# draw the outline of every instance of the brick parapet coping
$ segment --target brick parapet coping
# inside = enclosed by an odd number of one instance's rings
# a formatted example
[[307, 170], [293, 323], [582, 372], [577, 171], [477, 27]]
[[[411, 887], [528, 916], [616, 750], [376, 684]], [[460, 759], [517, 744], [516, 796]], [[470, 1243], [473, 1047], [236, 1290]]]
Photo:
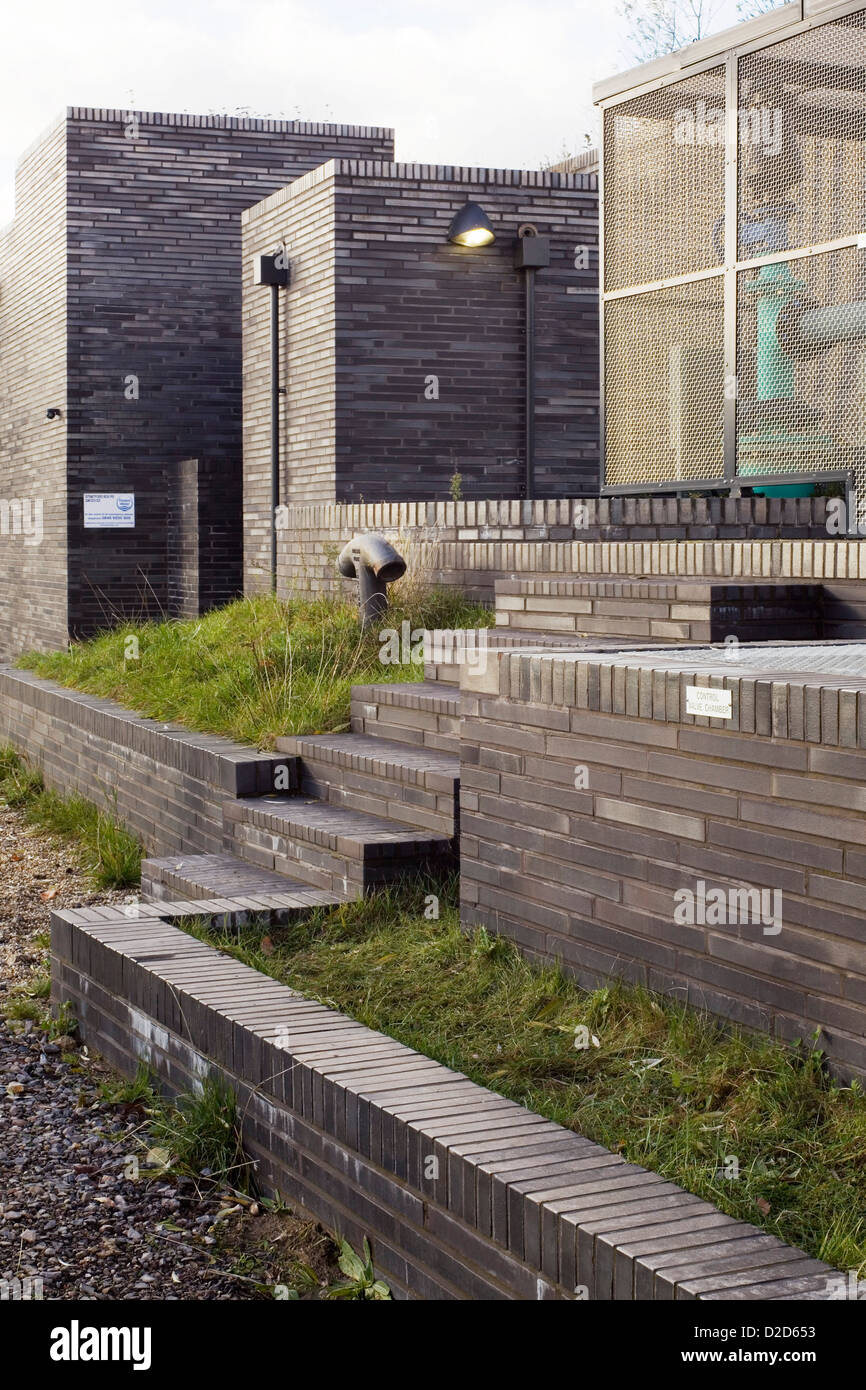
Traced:
[[[343, 157], [328, 160], [257, 203], [241, 214], [242, 224], [246, 224], [292, 200], [299, 194], [335, 178], [355, 178], [382, 181], [418, 181], [429, 187], [437, 184], [458, 185], [478, 185], [493, 184], [518, 187], [594, 191], [598, 188], [598, 176], [594, 173], [569, 173], [558, 171], [520, 170], [473, 166], [448, 166]], [[390, 136], [391, 132], [375, 130], [362, 132]]]
[[[548, 730], [571, 728], [573, 711], [596, 712], [627, 720], [642, 719], [668, 724], [717, 729], [796, 742], [842, 748], [866, 748], [866, 676], [828, 672], [798, 676], [783, 672], [763, 675], [747, 669], [760, 666], [760, 649], [741, 644], [731, 665], [747, 668], [741, 675], [708, 671], [697, 665], [689, 669], [687, 648], [682, 648], [677, 669], [654, 661], [652, 652], [606, 658], [559, 651], [488, 650], [483, 673], [464, 666], [461, 671], [461, 687], [465, 692], [543, 706], [537, 722]], [[686, 713], [686, 690], [690, 685], [731, 691], [733, 712], [729, 718], [709, 718]], [[724, 648], [719, 653], [719, 667], [728, 666]], [[529, 709], [521, 715], [527, 723], [533, 722]], [[806, 644], [792, 644], [792, 654]], [[819, 643], [832, 649], [835, 644]]]
[[338, 524], [360, 527], [434, 526], [453, 530], [542, 526], [566, 529], [576, 540], [596, 527], [698, 528], [703, 527], [778, 529], [781, 536], [785, 528], [808, 529], [827, 539], [827, 499], [733, 498], [585, 498], [565, 499], [342, 503], [289, 504], [287, 530], [326, 529]]
[[68, 999], [78, 1012], [84, 1038], [128, 1074], [144, 1059], [174, 1093], [213, 1071], [229, 1080], [238, 1091], [245, 1139], [259, 1162], [259, 1180], [351, 1239], [370, 1235], [378, 1270], [403, 1297], [557, 1299], [579, 1296], [594, 1299], [827, 1299], [840, 1279], [832, 1270], [653, 1174], [470, 1081], [464, 1076], [236, 962], [144, 910], [135, 922], [111, 908], [52, 914], [52, 991], [55, 1004]]

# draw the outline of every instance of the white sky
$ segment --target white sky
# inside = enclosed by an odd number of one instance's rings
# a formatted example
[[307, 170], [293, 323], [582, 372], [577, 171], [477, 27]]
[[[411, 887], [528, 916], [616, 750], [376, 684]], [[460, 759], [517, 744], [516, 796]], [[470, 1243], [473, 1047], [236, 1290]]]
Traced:
[[[583, 146], [584, 131], [595, 133], [591, 83], [633, 63], [616, 0], [338, 0], [36, 0], [7, 0], [0, 24], [0, 227], [13, 215], [13, 169], [18, 156], [68, 104], [199, 113], [256, 114], [395, 127], [399, 160], [530, 169]], [[714, 30], [736, 21], [736, 0], [715, 0]]]

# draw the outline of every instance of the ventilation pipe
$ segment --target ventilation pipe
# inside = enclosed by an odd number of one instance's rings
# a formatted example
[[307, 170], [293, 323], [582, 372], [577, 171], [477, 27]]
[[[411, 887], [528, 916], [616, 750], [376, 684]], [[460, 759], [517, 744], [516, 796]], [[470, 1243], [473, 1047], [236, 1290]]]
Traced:
[[366, 628], [379, 619], [388, 608], [387, 585], [401, 577], [407, 569], [405, 560], [380, 533], [355, 535], [344, 547], [338, 558], [337, 567], [340, 574], [348, 578], [357, 578], [359, 582], [359, 605], [362, 627]]

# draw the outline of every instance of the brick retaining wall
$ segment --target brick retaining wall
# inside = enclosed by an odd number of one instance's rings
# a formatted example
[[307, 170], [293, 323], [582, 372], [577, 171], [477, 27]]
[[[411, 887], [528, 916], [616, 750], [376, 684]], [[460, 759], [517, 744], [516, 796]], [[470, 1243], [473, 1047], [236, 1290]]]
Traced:
[[[381, 531], [401, 547], [413, 572], [492, 604], [495, 580], [538, 575], [573, 577], [589, 574], [752, 577], [757, 578], [866, 577], [866, 552], [860, 544], [828, 538], [825, 499], [764, 499], [587, 498], [558, 500], [370, 503], [293, 505], [286, 509], [285, 527], [278, 532], [279, 592], [305, 594], [352, 592], [352, 585], [336, 576], [335, 559], [343, 545], [356, 531]], [[248, 592], [259, 586], [247, 575]]]
[[143, 908], [139, 921], [105, 909], [52, 914], [52, 998], [71, 1002], [85, 1040], [129, 1076], [143, 1059], [171, 1094], [196, 1088], [208, 1073], [220, 1076], [237, 1092], [244, 1139], [261, 1187], [307, 1212], [358, 1247], [370, 1238], [376, 1267], [397, 1297], [442, 1300], [780, 1299], [829, 1298], [841, 1275], [601, 1147], [469, 1081], [466, 1077], [216, 952]]
[[[461, 743], [461, 884], [463, 921], [509, 935], [534, 959], [562, 962], [587, 987], [617, 975], [675, 995], [714, 1013], [789, 1040], [819, 1033], [820, 1045], [843, 1073], [866, 1076], [866, 792], [866, 678], [717, 676], [683, 669], [653, 669], [653, 657], [613, 666], [601, 658], [490, 653], [485, 677], [465, 673]], [[744, 885], [780, 892], [781, 931], [765, 934], [762, 924], [679, 924], [675, 918], [678, 889], [700, 894], [699, 885], [727, 890]], [[712, 720], [685, 714], [685, 686], [709, 684], [732, 691], [732, 718]]]
[[191, 852], [216, 854], [223, 849], [223, 802], [236, 796], [260, 794], [274, 789], [273, 767], [292, 767], [291, 760], [255, 751], [219, 736], [195, 733], [174, 724], [168, 724], [138, 716], [111, 701], [59, 686], [25, 671], [0, 666], [0, 740], [10, 742], [18, 752], [42, 769], [46, 784], [62, 794], [77, 793], [118, 816], [151, 853]]

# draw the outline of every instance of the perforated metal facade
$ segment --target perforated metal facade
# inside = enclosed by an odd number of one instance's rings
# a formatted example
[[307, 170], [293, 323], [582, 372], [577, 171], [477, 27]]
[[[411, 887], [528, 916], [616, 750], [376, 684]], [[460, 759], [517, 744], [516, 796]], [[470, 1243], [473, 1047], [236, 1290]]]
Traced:
[[665, 490], [840, 477], [853, 480], [862, 504], [866, 498], [866, 5], [849, 4], [806, 14], [795, 4], [755, 25], [731, 30], [700, 63], [698, 48], [675, 56], [667, 73], [635, 70], [626, 90], [603, 99], [603, 331], [605, 490]]

